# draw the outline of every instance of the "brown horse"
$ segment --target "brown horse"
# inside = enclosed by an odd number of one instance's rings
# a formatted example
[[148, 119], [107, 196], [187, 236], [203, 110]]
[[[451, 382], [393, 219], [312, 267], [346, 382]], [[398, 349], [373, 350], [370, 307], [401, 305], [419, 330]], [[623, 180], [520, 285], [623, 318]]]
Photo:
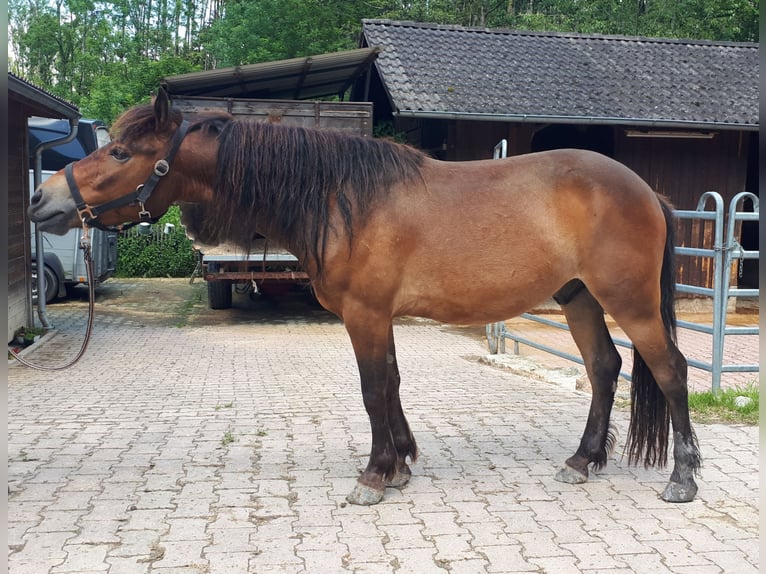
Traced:
[[411, 475], [406, 459], [417, 457], [417, 447], [401, 406], [392, 319], [405, 315], [426, 317], [449, 323], [484, 323], [507, 319], [552, 296], [559, 300], [585, 364], [594, 393], [581, 444], [555, 477], [566, 482], [586, 482], [589, 465], [603, 467], [614, 442], [609, 423], [621, 360], [605, 326], [604, 310], [616, 320], [634, 344], [631, 421], [627, 442], [630, 463], [663, 466], [667, 461], [669, 426], [672, 421], [674, 469], [661, 498], [676, 502], [693, 500], [697, 490], [694, 478], [701, 462], [687, 406], [686, 362], [675, 343], [672, 216], [670, 206], [630, 169], [602, 155], [582, 150], [560, 150], [488, 161], [440, 162], [406, 146], [327, 131], [262, 124], [221, 115], [183, 120], [162, 90], [152, 104], [129, 109], [113, 126], [114, 141], [46, 181], [34, 194], [28, 216], [43, 230], [58, 233], [82, 224], [109, 226], [156, 218], [174, 203], [181, 205], [188, 233], [208, 245], [231, 240], [247, 248], [257, 232], [291, 249], [308, 273], [319, 302], [344, 320], [358, 363], [364, 404], [371, 422], [372, 444], [369, 462], [347, 500], [361, 505], [380, 502], [387, 486], [403, 487]]

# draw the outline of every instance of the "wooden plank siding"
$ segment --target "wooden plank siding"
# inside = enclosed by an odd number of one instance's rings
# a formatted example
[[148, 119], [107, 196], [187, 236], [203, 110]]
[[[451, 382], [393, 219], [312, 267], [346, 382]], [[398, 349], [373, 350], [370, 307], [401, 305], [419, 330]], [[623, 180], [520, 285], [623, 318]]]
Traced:
[[[615, 145], [615, 158], [633, 169], [657, 191], [670, 198], [676, 209], [695, 210], [700, 197], [705, 191], [716, 191], [722, 195], [726, 208], [733, 196], [745, 189], [749, 139], [743, 132], [731, 131], [714, 132], [712, 139], [662, 138], [642, 138], [628, 137], [625, 129], [617, 129]], [[711, 258], [678, 256], [678, 279], [681, 283], [712, 287], [713, 263]], [[696, 220], [681, 220], [677, 226], [677, 244], [687, 246], [713, 248], [714, 240], [713, 223]], [[714, 209], [711, 201], [706, 208]], [[731, 278], [736, 285], [736, 276]]]
[[22, 105], [9, 101], [11, 105], [8, 116], [8, 163], [9, 167], [7, 184], [8, 202], [8, 308], [7, 341], [12, 341], [15, 330], [27, 324], [31, 305], [27, 295], [30, 272], [30, 235], [26, 212], [29, 201], [29, 193], [28, 172], [29, 168], [27, 148], [28, 144], [27, 125], [27, 116], [31, 114]]
[[372, 104], [364, 102], [337, 102], [315, 101], [270, 100], [223, 98], [212, 98], [171, 95], [173, 107], [184, 113], [198, 114], [227, 112], [238, 117], [243, 116], [260, 121], [312, 128], [332, 128], [367, 137], [372, 137]]

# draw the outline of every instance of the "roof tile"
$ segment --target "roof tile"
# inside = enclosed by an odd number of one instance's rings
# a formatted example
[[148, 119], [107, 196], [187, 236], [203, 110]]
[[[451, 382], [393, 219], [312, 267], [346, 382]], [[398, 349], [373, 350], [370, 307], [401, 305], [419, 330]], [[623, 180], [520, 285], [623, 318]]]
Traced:
[[395, 112], [495, 116], [515, 116], [588, 118], [595, 121], [632, 120], [702, 124], [758, 125], [758, 45], [751, 43], [729, 43], [632, 37], [528, 32], [483, 29], [383, 20], [365, 20], [362, 25], [365, 44], [384, 48], [375, 64], [391, 96]]

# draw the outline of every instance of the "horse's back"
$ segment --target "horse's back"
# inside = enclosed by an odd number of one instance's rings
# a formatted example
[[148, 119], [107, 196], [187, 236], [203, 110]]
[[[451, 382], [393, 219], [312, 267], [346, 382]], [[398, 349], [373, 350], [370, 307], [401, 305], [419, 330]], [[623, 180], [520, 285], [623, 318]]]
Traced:
[[617, 282], [622, 285], [653, 273], [654, 259], [661, 260], [664, 241], [664, 219], [655, 192], [638, 176], [625, 166], [603, 155], [582, 150], [557, 150], [499, 160], [458, 163], [437, 163], [426, 166], [424, 199], [416, 192], [404, 203], [408, 207], [387, 221], [400, 221], [396, 270], [402, 275], [402, 288], [399, 293], [405, 313], [424, 314], [426, 309], [447, 322], [472, 322], [479, 315], [506, 317], [517, 314], [546, 299], [571, 279], [578, 278], [598, 289], [612, 290], [614, 277], [625, 276]]
[[334, 266], [343, 291], [348, 288], [357, 293], [366, 293], [385, 313], [426, 316], [453, 323], [468, 323], [507, 318], [520, 313], [546, 299], [573, 278], [611, 290], [612, 286], [605, 278], [615, 269], [629, 281], [636, 280], [651, 265], [643, 251], [661, 259], [664, 236], [663, 216], [655, 194], [635, 173], [616, 161], [596, 153], [580, 150], [558, 150], [495, 160], [463, 162], [425, 161], [421, 178], [402, 183], [370, 215], [366, 224], [355, 232], [350, 253], [339, 243], [338, 265]]
[[476, 249], [490, 249], [499, 237], [516, 251], [536, 251], [534, 244], [545, 250], [564, 253], [576, 246], [591, 248], [591, 244], [640, 232], [664, 232], [664, 219], [657, 195], [637, 174], [619, 162], [595, 152], [585, 150], [567, 149], [516, 156], [504, 159], [467, 162], [433, 162], [424, 167], [424, 187], [414, 185], [397, 200], [402, 204], [395, 219], [420, 236], [421, 249], [433, 252], [449, 247], [467, 257], [477, 257]]

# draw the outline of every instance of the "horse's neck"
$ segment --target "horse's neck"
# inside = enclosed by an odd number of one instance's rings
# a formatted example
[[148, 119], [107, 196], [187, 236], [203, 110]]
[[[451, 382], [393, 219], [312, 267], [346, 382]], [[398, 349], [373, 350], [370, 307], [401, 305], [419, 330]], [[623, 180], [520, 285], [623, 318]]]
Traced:
[[254, 229], [244, 230], [238, 227], [235, 220], [228, 226], [216, 226], [216, 234], [212, 235], [205, 231], [208, 227], [206, 223], [210, 207], [203, 203], [186, 203], [178, 202], [181, 209], [181, 223], [185, 227], [187, 235], [197, 244], [209, 246], [214, 246], [225, 243], [233, 244], [244, 248], [249, 247], [247, 239], [260, 235], [265, 237], [272, 243], [292, 251], [294, 247], [291, 241], [273, 225], [268, 225], [276, 219], [265, 213], [258, 217], [258, 223]]

